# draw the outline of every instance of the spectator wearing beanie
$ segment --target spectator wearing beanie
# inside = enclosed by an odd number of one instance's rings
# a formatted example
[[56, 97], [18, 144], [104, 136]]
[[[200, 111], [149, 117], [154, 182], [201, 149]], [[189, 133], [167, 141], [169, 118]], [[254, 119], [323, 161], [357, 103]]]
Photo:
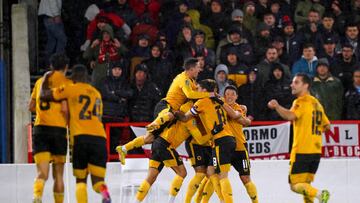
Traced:
[[320, 16], [322, 16], [325, 10], [325, 8], [320, 2], [320, 0], [302, 0], [304, 1], [299, 1], [296, 7], [294, 17], [295, 23], [297, 24], [298, 28], [298, 29], [305, 25], [307, 23], [308, 19], [308, 15], [311, 9], [315, 10], [319, 12]]
[[229, 71], [228, 78], [233, 81], [234, 81], [237, 87], [238, 87], [246, 83], [247, 81], [247, 77], [245, 73], [245, 72], [247, 69], [249, 67], [239, 61], [237, 54], [237, 52], [235, 48], [230, 48], [228, 52], [227, 53], [227, 60], [225, 64], [226, 65], [227, 65]]
[[328, 61], [325, 57], [318, 60], [317, 70], [316, 68], [316, 74], [313, 80], [313, 83], [311, 87], [311, 94], [318, 99], [324, 108], [326, 114], [330, 120], [341, 120], [343, 108], [343, 87], [341, 81], [337, 78], [331, 75]]
[[[236, 28], [240, 30], [241, 34], [243, 39], [246, 39], [252, 46], [254, 41], [251, 31], [246, 28], [245, 27], [243, 24], [243, 19], [244, 15], [242, 10], [238, 9], [236, 9], [232, 11], [231, 16], [231, 27], [228, 28]], [[221, 40], [223, 40], [222, 38]], [[218, 46], [219, 48], [219, 45]]]
[[135, 75], [134, 79], [131, 84], [131, 88], [134, 94], [129, 101], [130, 117], [130, 122], [149, 122], [153, 120], [153, 114], [154, 108], [157, 103], [162, 97], [161, 92], [157, 85], [150, 80], [149, 75], [149, 70], [145, 64], [138, 64], [135, 69]]
[[353, 76], [353, 84], [345, 94], [345, 106], [344, 104], [345, 119], [350, 120], [360, 120], [360, 69], [358, 69], [354, 71]]
[[171, 83], [173, 74], [172, 65], [167, 59], [162, 58], [162, 49], [160, 44], [156, 44], [152, 46], [151, 45], [150, 58], [143, 61], [142, 63], [146, 64], [146, 65], [149, 70], [149, 75], [151, 79], [157, 86], [160, 90], [162, 95], [165, 95]]
[[260, 63], [256, 65], [256, 66], [258, 70], [258, 74], [261, 78], [261, 84], [263, 87], [265, 83], [269, 78], [270, 75], [271, 77], [271, 71], [274, 63], [275, 63], [279, 66], [282, 66], [283, 77], [289, 79], [290, 79], [291, 75], [289, 68], [289, 67], [279, 61], [277, 49], [273, 47], [268, 47], [266, 50], [265, 57]]
[[247, 76], [247, 83], [239, 87], [239, 90], [237, 103], [247, 106], [248, 112], [248, 117], [250, 117], [252, 121], [253, 120], [261, 120], [265, 119], [264, 110], [265, 107], [264, 94], [263, 88], [260, 82], [260, 79], [257, 74], [258, 70], [253, 67], [249, 67], [246, 72]]
[[314, 45], [310, 44], [306, 44], [303, 48], [303, 56], [299, 60], [295, 62], [292, 68], [292, 74], [293, 76], [297, 74], [298, 73], [305, 73], [309, 75], [310, 77], [314, 77], [316, 71], [317, 63], [317, 58], [315, 55], [315, 49]]
[[301, 52], [304, 42], [303, 36], [301, 34], [295, 33], [295, 29], [293, 24], [287, 15], [287, 17], [282, 18], [287, 20], [283, 22], [284, 43], [285, 52], [288, 56], [288, 60], [286, 64], [287, 64], [291, 67], [301, 56]]
[[[124, 118], [128, 116], [128, 99], [132, 97], [133, 93], [128, 84], [122, 71], [126, 69], [126, 64], [124, 60], [115, 61], [110, 64], [111, 69], [108, 75], [103, 79], [101, 85], [97, 88], [99, 88], [102, 96], [103, 106], [103, 123], [112, 122], [123, 122]], [[119, 143], [122, 130], [118, 128], [112, 128], [110, 135], [110, 149], [112, 153], [115, 153], [115, 148]]]
[[228, 28], [230, 25], [230, 20], [226, 13], [225, 12], [224, 5], [222, 0], [211, 0], [210, 5], [210, 12], [205, 15], [202, 22], [206, 25], [208, 26], [212, 29], [214, 36], [215, 42], [219, 42], [222, 38], [226, 36]]
[[266, 48], [270, 45], [271, 41], [270, 28], [267, 24], [263, 23], [260, 23], [257, 28], [255, 39], [256, 39], [255, 42], [254, 48], [255, 60], [257, 61], [262, 60], [260, 59], [264, 57], [266, 50]]
[[326, 58], [328, 60], [329, 64], [335, 64], [337, 55], [336, 52], [336, 42], [334, 38], [330, 37], [329, 37], [325, 39], [324, 40], [322, 47], [323, 46], [320, 52], [317, 56], [319, 57], [317, 58]]
[[92, 85], [97, 86], [99, 81], [106, 76], [106, 74], [109, 68], [110, 63], [118, 60], [124, 56], [127, 50], [118, 40], [114, 38], [113, 31], [109, 25], [105, 25], [101, 33], [101, 39], [97, 39], [92, 42], [91, 46], [87, 48], [87, 49], [83, 54], [83, 58], [90, 62], [90, 66], [93, 70], [92, 75]]
[[352, 76], [354, 71], [360, 67], [360, 63], [357, 61], [355, 56], [353, 53], [353, 47], [349, 44], [344, 44], [342, 47], [341, 53], [339, 57], [337, 59], [334, 65], [331, 65], [331, 71], [332, 75], [338, 78], [342, 81], [345, 91], [349, 89], [352, 85]]
[[[269, 72], [269, 80], [265, 83], [264, 88], [264, 93], [265, 101], [266, 103], [272, 99], [276, 99], [279, 103], [280, 104], [286, 108], [290, 108], [294, 99], [295, 99], [291, 92], [291, 90], [290, 86], [291, 82], [289, 78], [285, 77], [284, 68], [283, 70], [283, 65], [275, 62], [271, 64], [271, 69]], [[268, 108], [266, 108], [266, 120], [283, 120], [277, 113], [277, 112]]]
[[226, 63], [227, 59], [227, 53], [228, 53], [230, 49], [236, 49], [237, 53], [238, 58], [239, 56], [239, 61], [246, 64], [246, 65], [250, 65], [253, 64], [254, 60], [253, 48], [252, 47], [247, 41], [246, 39], [242, 39], [240, 30], [235, 27], [230, 29], [228, 33], [228, 37], [220, 42], [217, 51], [218, 63]]
[[244, 17], [243, 21], [244, 27], [251, 31], [253, 35], [254, 36], [255, 36], [257, 24], [258, 24], [258, 20], [256, 16], [256, 12], [255, 5], [254, 1], [247, 1], [244, 5], [243, 7]]

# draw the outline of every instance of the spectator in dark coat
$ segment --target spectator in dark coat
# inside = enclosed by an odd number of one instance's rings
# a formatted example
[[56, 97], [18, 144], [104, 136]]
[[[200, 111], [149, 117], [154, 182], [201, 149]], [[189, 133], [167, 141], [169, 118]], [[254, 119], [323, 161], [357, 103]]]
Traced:
[[329, 64], [334, 64], [336, 60], [336, 56], [337, 58], [335, 47], [336, 49], [336, 42], [334, 38], [333, 37], [329, 37], [325, 39], [323, 39], [324, 41], [322, 43], [322, 49], [320, 49], [320, 53], [317, 55], [319, 59], [320, 58], [326, 58], [329, 62]]
[[[199, 73], [197, 79], [197, 81], [200, 81], [206, 79], [214, 79], [214, 66], [210, 65], [211, 64], [206, 63], [205, 58], [206, 57], [200, 54], [198, 55], [196, 55], [195, 58], [198, 59], [198, 62], [200, 66], [201, 71]], [[177, 72], [176, 76], [178, 74]], [[174, 75], [175, 77], [175, 74]]]
[[112, 2], [112, 5], [108, 8], [109, 12], [112, 12], [124, 19], [127, 24], [131, 27], [132, 27], [136, 24], [137, 20], [137, 18], [136, 14], [133, 9], [129, 6], [128, 0], [117, 0], [116, 2]]
[[331, 66], [331, 71], [332, 75], [339, 78], [342, 82], [345, 89], [345, 91], [351, 87], [352, 85], [352, 81], [351, 83], [353, 72], [360, 67], [359, 63], [356, 59], [354, 54], [353, 53], [353, 48], [350, 44], [346, 44], [342, 46], [342, 48], [341, 55], [340, 55], [335, 64]]
[[273, 47], [268, 47], [266, 50], [265, 57], [260, 63], [256, 65], [256, 66], [258, 70], [258, 75], [260, 75], [261, 79], [261, 83], [262, 87], [265, 83], [265, 82], [269, 80], [269, 76], [271, 76], [271, 71], [273, 64], [273, 63], [277, 63], [278, 65], [282, 66], [283, 73], [283, 77], [290, 79], [291, 75], [289, 68], [289, 67], [284, 64], [280, 63], [278, 56], [277, 49]]
[[[103, 79], [103, 84], [99, 87], [102, 96], [103, 104], [103, 123], [114, 122], [120, 122], [124, 121], [124, 118], [128, 116], [128, 99], [133, 96], [133, 92], [130, 88], [125, 78], [122, 74], [123, 70], [126, 66], [124, 60], [122, 60], [115, 62], [111, 63], [111, 69], [107, 77]], [[115, 148], [119, 143], [122, 130], [119, 128], [111, 128], [110, 137], [110, 149], [112, 153], [115, 153]]]
[[155, 83], [151, 82], [148, 75], [149, 71], [144, 64], [139, 64], [135, 69], [135, 77], [131, 85], [131, 89], [132, 89], [134, 93], [133, 97], [129, 101], [130, 117], [130, 121], [135, 122], [149, 122], [153, 120], [153, 114], [154, 108], [157, 103], [162, 97], [161, 91], [156, 85]]
[[240, 30], [242, 38], [247, 40], [252, 46], [254, 42], [253, 36], [250, 30], [247, 29], [243, 24], [243, 15], [244, 17], [243, 11], [239, 9], [234, 9], [231, 14], [231, 18], [232, 22], [231, 23], [231, 27], [228, 29], [232, 28], [236, 28]]
[[188, 4], [184, 1], [180, 1], [177, 5], [177, 7], [176, 8], [166, 20], [167, 21], [166, 24], [165, 31], [168, 42], [170, 47], [174, 47], [176, 44], [177, 40], [177, 36], [179, 32], [180, 32], [183, 25], [183, 19], [185, 15], [185, 14], [188, 10]]
[[[334, 29], [334, 25], [335, 19], [333, 14], [331, 13], [325, 13], [323, 17], [322, 18], [322, 22], [320, 26], [319, 27], [319, 31], [316, 36], [315, 43], [316, 49], [318, 53], [323, 53], [325, 52], [324, 48], [324, 44], [327, 42], [328, 45], [329, 43], [329, 39], [336, 45], [340, 40], [340, 38], [338, 32]], [[332, 63], [329, 60], [330, 64]]]
[[227, 55], [227, 60], [225, 64], [228, 68], [229, 71], [228, 76], [229, 79], [235, 82], [236, 86], [238, 87], [246, 83], [247, 81], [247, 76], [245, 72], [248, 68], [248, 66], [243, 63], [240, 62], [238, 58], [236, 49], [234, 48], [230, 48]]
[[268, 26], [269, 26], [270, 30], [270, 33], [272, 37], [274, 37], [282, 34], [282, 30], [276, 26], [276, 19], [274, 14], [270, 12], [268, 12], [264, 14], [263, 18], [263, 22]]
[[288, 61], [286, 64], [292, 67], [293, 64], [301, 57], [303, 44], [304, 44], [304, 40], [302, 35], [295, 33], [295, 29], [293, 24], [291, 21], [287, 21], [283, 23], [284, 41], [285, 47], [285, 51], [288, 56]]
[[259, 80], [257, 72], [257, 69], [252, 67], [246, 70], [248, 80], [247, 84], [243, 85], [239, 87], [239, 96], [237, 102], [238, 103], [247, 106], [248, 112], [248, 117], [252, 119], [253, 120], [262, 120], [265, 118], [264, 114], [265, 102], [264, 104], [263, 88]]
[[[290, 79], [285, 77], [285, 75], [284, 70], [282, 65], [277, 63], [272, 63], [270, 72], [269, 73], [269, 80], [265, 83], [264, 88], [264, 92], [265, 102], [267, 102], [271, 100], [271, 99], [275, 99], [283, 106], [287, 108], [290, 108], [294, 99], [295, 99], [291, 92], [291, 90], [290, 86], [291, 82]], [[266, 119], [269, 120], [283, 120], [277, 113], [276, 111], [270, 109], [266, 109]]]
[[159, 87], [162, 94], [163, 95], [165, 95], [171, 83], [173, 74], [173, 68], [171, 63], [165, 59], [162, 58], [162, 52], [161, 45], [157, 44], [156, 44], [151, 47], [151, 54], [150, 58], [143, 61], [146, 65], [149, 70], [149, 75], [152, 81]]
[[355, 23], [350, 23], [346, 26], [345, 31], [345, 35], [341, 40], [341, 45], [348, 44], [350, 44], [353, 48], [353, 53], [354, 53], [357, 60], [358, 61], [360, 61], [360, 44], [359, 29]]
[[131, 54], [130, 52], [131, 57], [139, 57], [146, 58], [150, 57], [150, 38], [149, 36], [145, 34], [142, 34], [138, 36], [138, 42], [131, 50]]
[[320, 19], [321, 20], [319, 12], [316, 10], [310, 10], [310, 12], [309, 12], [306, 24], [302, 27], [299, 29], [298, 27], [298, 33], [302, 35], [306, 43], [310, 43], [315, 44], [316, 42], [316, 36], [319, 32]]
[[256, 35], [255, 39], [254, 52], [256, 61], [262, 60], [260, 59], [264, 57], [267, 48], [270, 44], [271, 42], [270, 27], [264, 23], [260, 23], [257, 27]]
[[324, 108], [326, 114], [330, 120], [341, 120], [343, 107], [343, 87], [341, 81], [337, 78], [332, 76], [329, 69], [329, 64], [326, 58], [319, 59], [316, 71], [316, 74], [313, 80], [313, 83], [311, 87], [311, 94], [318, 99]]
[[345, 119], [350, 120], [360, 120], [360, 69], [358, 69], [354, 71], [353, 78], [353, 85], [345, 94], [345, 106], [344, 104]]

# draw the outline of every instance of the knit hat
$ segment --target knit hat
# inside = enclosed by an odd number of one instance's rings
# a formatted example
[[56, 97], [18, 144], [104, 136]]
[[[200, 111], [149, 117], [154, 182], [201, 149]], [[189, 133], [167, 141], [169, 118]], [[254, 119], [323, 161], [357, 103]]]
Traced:
[[139, 72], [137, 71], [142, 71], [146, 73], [148, 73], [148, 68], [146, 64], [142, 63], [140, 64], [139, 64], [135, 66], [135, 70], [134, 73]]
[[327, 58], [322, 58], [318, 59], [318, 62], [317, 67], [319, 67], [321, 65], [328, 67], [329, 67], [329, 63]]
[[234, 9], [236, 10], [233, 10], [231, 14], [231, 18], [234, 19], [236, 17], [243, 17], [243, 15], [244, 15], [242, 10], [238, 9]]

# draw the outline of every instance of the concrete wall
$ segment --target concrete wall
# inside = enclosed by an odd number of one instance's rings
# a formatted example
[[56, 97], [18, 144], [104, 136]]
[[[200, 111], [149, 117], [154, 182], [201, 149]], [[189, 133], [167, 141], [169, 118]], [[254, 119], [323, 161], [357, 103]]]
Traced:
[[12, 82], [13, 122], [13, 143], [14, 163], [27, 163], [27, 124], [29, 124], [31, 120], [31, 115], [27, 107], [30, 96], [30, 90], [29, 51], [27, 15], [27, 6], [24, 4], [17, 4], [12, 6], [12, 15], [11, 13], [12, 21]]
[[[313, 185], [319, 188], [327, 188], [331, 193], [330, 203], [351, 203], [360, 202], [360, 160], [358, 159], [322, 159], [315, 181]], [[301, 196], [290, 191], [287, 180], [288, 176], [288, 161], [252, 161], [252, 178], [257, 186], [260, 203], [290, 203], [303, 202]], [[107, 175], [106, 179], [112, 196], [113, 203], [128, 203], [133, 202], [137, 187], [146, 176], [146, 172], [148, 159], [133, 159], [127, 161], [126, 168], [122, 167], [117, 163], [108, 163], [107, 168]], [[30, 202], [32, 197], [32, 185], [36, 171], [34, 164], [12, 164], [10, 165], [0, 165], [0, 202], [19, 203], [26, 202]], [[168, 169], [164, 169], [147, 198], [144, 202], [158, 203], [167, 201], [168, 190], [171, 180], [174, 176], [173, 172]], [[240, 182], [237, 175], [234, 170], [230, 174], [234, 197], [234, 202], [251, 202], [246, 193], [245, 189]], [[69, 164], [65, 173], [66, 189], [65, 202], [75, 202], [75, 181], [72, 176], [71, 167]], [[184, 162], [188, 171], [188, 177], [186, 178], [178, 196], [175, 202], [183, 202], [184, 195], [186, 191], [187, 184], [194, 173], [188, 162]], [[53, 202], [52, 195], [52, 181], [48, 180], [45, 188], [43, 202]], [[88, 186], [89, 203], [100, 202], [100, 196], [91, 190], [91, 185]], [[211, 202], [219, 202], [214, 194]]]

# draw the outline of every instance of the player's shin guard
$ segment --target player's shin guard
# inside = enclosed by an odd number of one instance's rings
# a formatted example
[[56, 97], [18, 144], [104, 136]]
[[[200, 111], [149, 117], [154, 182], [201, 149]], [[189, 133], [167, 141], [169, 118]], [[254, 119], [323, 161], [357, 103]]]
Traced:
[[87, 187], [86, 183], [77, 183], [76, 186], [76, 197], [77, 203], [87, 203]]
[[254, 183], [250, 181], [251, 182], [249, 182], [244, 185], [246, 189], [248, 194], [252, 201], [252, 203], [258, 203], [258, 200], [257, 189]]
[[63, 203], [64, 197], [64, 193], [55, 193], [55, 191], [53, 195], [54, 197], [54, 202], [57, 203]]
[[311, 198], [316, 196], [319, 190], [313, 187], [308, 183], [297, 183], [292, 185], [291, 184], [291, 189], [295, 192]]
[[202, 201], [200, 202], [204, 203], [208, 203], [211, 197], [214, 192], [214, 188], [212, 182], [209, 180], [208, 180], [204, 188], [202, 195]]
[[33, 196], [34, 198], [38, 198], [41, 199], [43, 193], [45, 182], [45, 180], [43, 179], [35, 179], [35, 180], [33, 184]]
[[178, 193], [180, 189], [184, 179], [183, 177], [176, 175], [173, 180], [171, 184], [170, 190], [169, 193], [170, 196], [174, 196], [175, 197]]
[[136, 196], [136, 199], [140, 202], [142, 202], [146, 196], [151, 186], [145, 179], [141, 184], [139, 188], [138, 189]]
[[223, 195], [221, 191], [221, 188], [218, 176], [215, 174], [214, 174], [210, 176], [210, 180], [213, 186], [214, 190], [218, 196], [220, 200], [220, 201], [224, 201], [224, 199]]
[[144, 145], [145, 145], [145, 141], [143, 136], [140, 136], [138, 137], [124, 145], [124, 147], [126, 151], [126, 152], [135, 148], [140, 147]]
[[232, 190], [232, 188], [230, 182], [228, 178], [224, 178], [220, 180], [221, 190], [224, 200], [225, 203], [233, 203]]
[[188, 185], [188, 186], [185, 198], [185, 203], [190, 203], [193, 196], [196, 192], [199, 187], [199, 186], [201, 182], [205, 176], [205, 173], [196, 173], [195, 175], [190, 181]]

